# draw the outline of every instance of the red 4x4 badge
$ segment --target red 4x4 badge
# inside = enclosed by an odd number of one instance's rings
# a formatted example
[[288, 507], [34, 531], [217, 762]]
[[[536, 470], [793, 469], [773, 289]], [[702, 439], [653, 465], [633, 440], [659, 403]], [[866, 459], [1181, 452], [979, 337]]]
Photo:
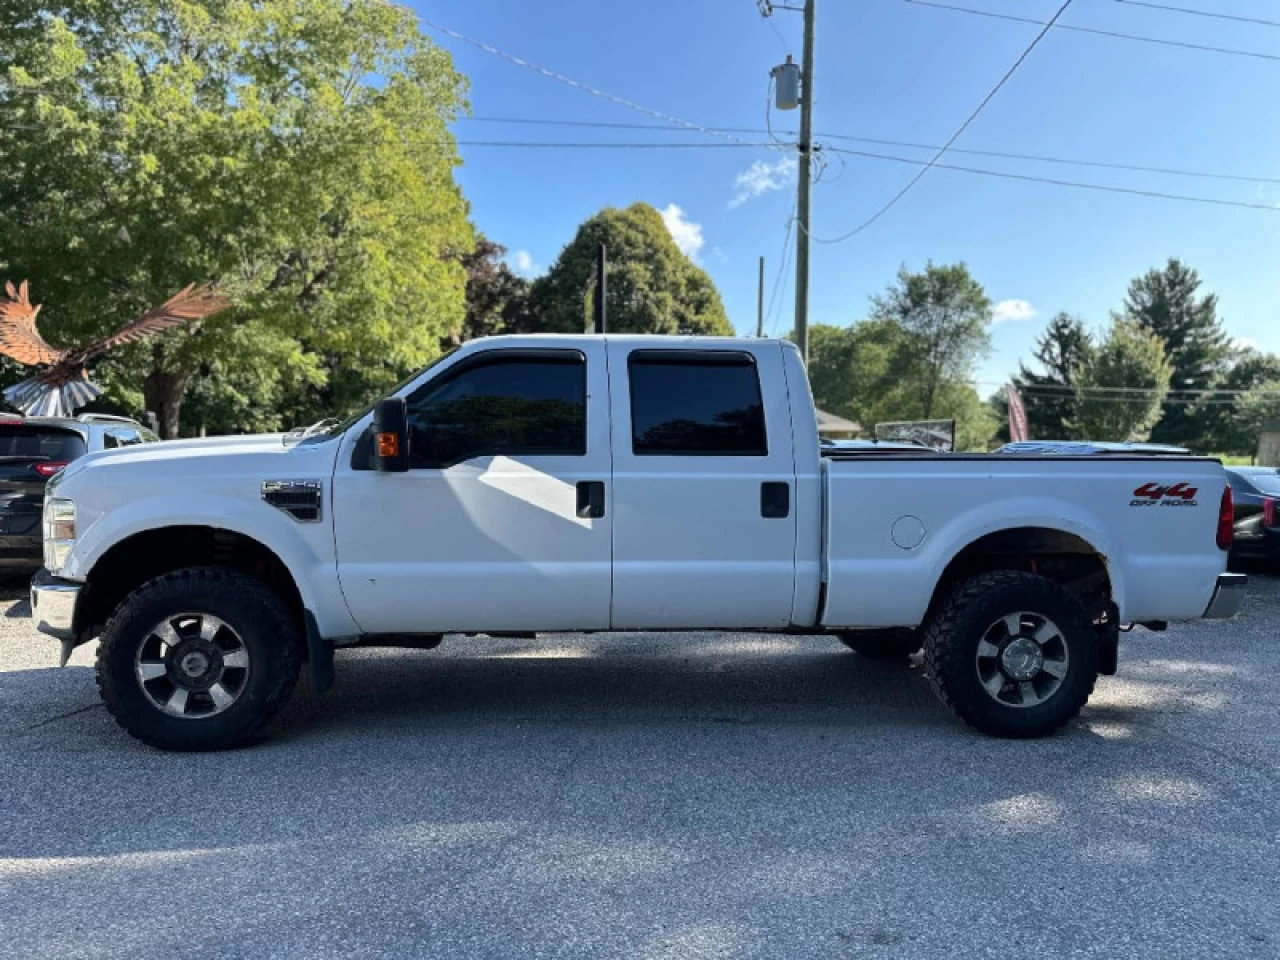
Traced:
[[1149, 481], [1134, 490], [1130, 506], [1152, 506], [1156, 505], [1175, 506], [1195, 506], [1198, 489], [1183, 482], [1166, 487]]

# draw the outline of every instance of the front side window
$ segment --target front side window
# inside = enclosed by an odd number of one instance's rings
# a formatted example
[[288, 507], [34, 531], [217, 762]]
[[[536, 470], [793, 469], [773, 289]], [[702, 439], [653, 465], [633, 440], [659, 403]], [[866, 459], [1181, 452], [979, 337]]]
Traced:
[[576, 351], [556, 350], [476, 357], [419, 388], [407, 398], [411, 468], [442, 467], [480, 456], [583, 456], [586, 452], [586, 367], [584, 355]]
[[738, 351], [687, 351], [639, 350], [631, 353], [628, 361], [634, 455], [717, 456], [766, 456], [768, 451], [765, 421], [758, 372], [753, 355]]

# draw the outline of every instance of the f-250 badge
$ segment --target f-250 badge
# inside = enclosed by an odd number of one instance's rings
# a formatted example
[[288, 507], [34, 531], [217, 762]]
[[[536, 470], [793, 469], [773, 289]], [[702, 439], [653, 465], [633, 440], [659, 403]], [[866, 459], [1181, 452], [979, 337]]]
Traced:
[[1194, 507], [1198, 505], [1196, 499], [1199, 489], [1181, 481], [1171, 486], [1163, 486], [1149, 481], [1134, 490], [1130, 506], [1135, 507], [1163, 506], [1170, 507]]

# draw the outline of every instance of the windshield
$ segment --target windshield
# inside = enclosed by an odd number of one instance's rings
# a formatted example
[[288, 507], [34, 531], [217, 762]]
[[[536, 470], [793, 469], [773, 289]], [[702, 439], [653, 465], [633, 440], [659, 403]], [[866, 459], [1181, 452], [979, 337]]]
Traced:
[[447, 351], [426, 366], [415, 371], [390, 390], [356, 412], [313, 435], [311, 439], [318, 438], [325, 439], [340, 435], [373, 410], [381, 400], [394, 395], [425, 373], [452, 356], [460, 348], [456, 347]]
[[0, 458], [27, 458], [35, 460], [69, 461], [84, 455], [86, 448], [83, 437], [77, 431], [35, 426], [27, 424], [0, 424]]

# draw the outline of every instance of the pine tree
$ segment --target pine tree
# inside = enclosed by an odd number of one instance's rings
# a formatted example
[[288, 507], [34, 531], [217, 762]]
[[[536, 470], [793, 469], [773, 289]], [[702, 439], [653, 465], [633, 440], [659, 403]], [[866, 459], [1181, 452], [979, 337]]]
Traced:
[[1225, 371], [1230, 354], [1229, 338], [1217, 314], [1217, 296], [1212, 294], [1198, 296], [1201, 281], [1197, 272], [1176, 259], [1170, 259], [1164, 270], [1152, 270], [1130, 284], [1124, 307], [1125, 316], [1161, 338], [1173, 372], [1169, 388], [1174, 401], [1166, 404], [1163, 415], [1152, 432], [1152, 441], [1200, 447], [1204, 446], [1205, 425], [1195, 404], [1196, 396], [1182, 392], [1212, 389]]
[[1081, 319], [1065, 313], [1058, 313], [1039, 337], [1033, 355], [1043, 372], [1032, 371], [1023, 361], [1013, 379], [1022, 394], [1027, 414], [1029, 432], [1033, 439], [1073, 439], [1073, 426], [1078, 414], [1078, 402], [1074, 390], [1077, 372], [1090, 360], [1094, 348], [1092, 338]]

